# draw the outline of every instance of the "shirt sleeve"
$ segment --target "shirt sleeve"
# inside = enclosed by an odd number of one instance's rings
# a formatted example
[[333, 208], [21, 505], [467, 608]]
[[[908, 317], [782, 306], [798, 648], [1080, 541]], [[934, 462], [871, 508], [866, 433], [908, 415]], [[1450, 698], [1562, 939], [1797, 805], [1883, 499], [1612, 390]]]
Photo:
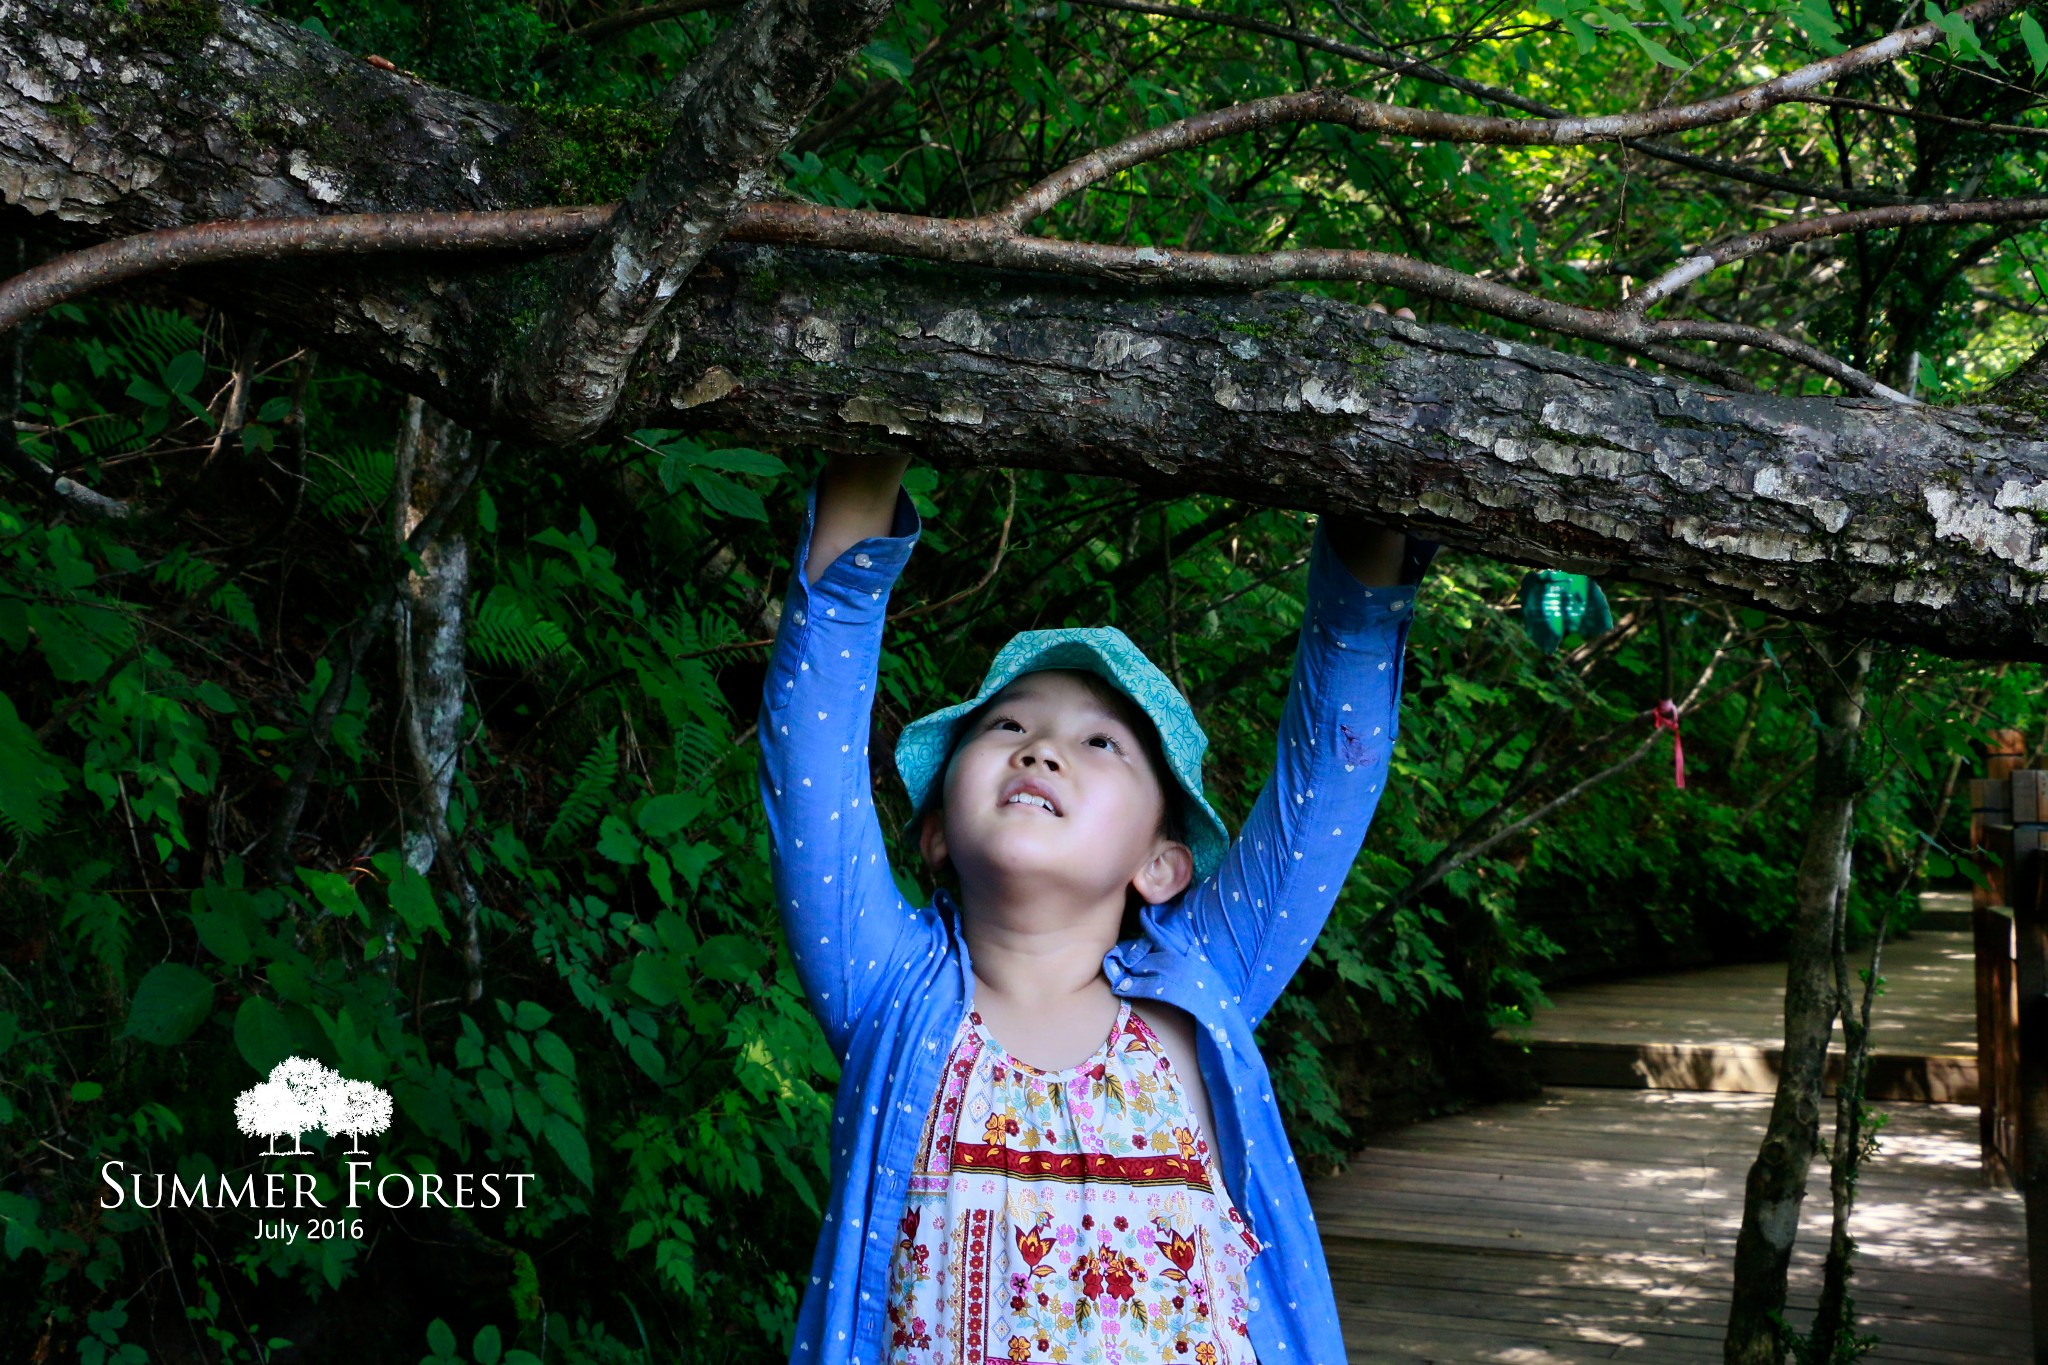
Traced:
[[1385, 787], [1397, 728], [1403, 656], [1417, 586], [1435, 547], [1423, 541], [1408, 546], [1399, 587], [1364, 587], [1339, 559], [1318, 522], [1311, 549], [1305, 609], [1276, 744], [1275, 769], [1215, 873], [1184, 894], [1178, 912], [1159, 919], [1193, 940], [1182, 945], [1207, 960], [1254, 1026], [1271, 1007], [1306, 956], [1343, 886]]
[[836, 1054], [844, 1058], [847, 1042], [875, 986], [884, 980], [901, 936], [923, 912], [907, 904], [894, 880], [872, 796], [868, 745], [889, 594], [923, 529], [908, 493], [899, 488], [890, 535], [866, 538], [852, 545], [813, 582], [806, 581], [818, 490], [815, 480], [807, 493], [805, 523], [793, 554], [790, 580], [763, 686], [759, 788], [767, 814], [772, 882], [782, 925], [806, 996]]

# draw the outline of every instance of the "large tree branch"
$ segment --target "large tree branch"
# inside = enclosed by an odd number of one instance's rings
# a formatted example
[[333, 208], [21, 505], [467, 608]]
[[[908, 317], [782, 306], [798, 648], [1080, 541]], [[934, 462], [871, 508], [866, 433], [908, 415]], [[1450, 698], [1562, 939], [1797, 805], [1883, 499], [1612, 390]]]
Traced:
[[[1077, 278], [734, 244], [719, 248], [681, 288], [631, 369], [613, 428], [694, 426], [776, 445], [916, 453], [947, 467], [1050, 467], [1273, 505], [1356, 510], [1509, 559], [1614, 570], [1966, 656], [2048, 658], [2039, 594], [2048, 577], [2048, 450], [2030, 389], [2005, 409], [1938, 411], [1857, 400], [1741, 396], [1493, 338], [1401, 321], [1298, 292], [1181, 289], [1170, 279]], [[159, 60], [107, 39], [106, 11], [77, 0], [40, 0], [0, 14], [0, 194], [77, 241], [236, 216], [528, 207], [553, 193], [524, 115], [437, 91], [346, 58], [304, 31], [228, 5], [203, 49]], [[419, 395], [460, 424], [515, 440], [532, 438], [496, 401], [497, 349], [552, 283], [549, 263], [440, 257], [188, 271], [185, 285]], [[375, 101], [385, 111], [374, 140], [357, 147], [300, 142]]]
[[1184, 492], [1199, 489], [1263, 503], [1354, 509], [1509, 559], [1614, 571], [1869, 630], [1959, 655], [2048, 658], [2039, 593], [2048, 579], [2048, 450], [2038, 419], [1997, 410], [1943, 411], [1856, 400], [1733, 395], [1485, 337], [1402, 321], [1306, 294], [1162, 294], [1031, 275], [968, 281], [929, 267], [735, 247], [720, 251], [652, 348], [664, 363], [642, 375], [622, 419], [715, 428], [760, 441], [855, 450], [911, 450], [951, 467], [1026, 466], [1118, 475]]
[[830, 90], [842, 67], [888, 12], [894, 0], [756, 0], [713, 44], [690, 75], [673, 130], [657, 159], [563, 277], [507, 376], [507, 412], [525, 418], [542, 439], [564, 443], [589, 436], [608, 420], [627, 371], [669, 299], [746, 201], [771, 193], [779, 181], [775, 162], [817, 100]]

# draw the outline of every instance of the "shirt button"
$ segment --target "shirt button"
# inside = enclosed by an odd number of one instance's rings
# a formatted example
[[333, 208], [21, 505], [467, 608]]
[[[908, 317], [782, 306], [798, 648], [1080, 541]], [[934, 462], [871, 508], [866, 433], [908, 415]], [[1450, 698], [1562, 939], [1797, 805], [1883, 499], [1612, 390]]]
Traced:
[[855, 554], [854, 561], [858, 567], [866, 568], [871, 566], [872, 562], [871, 556], [864, 552]]

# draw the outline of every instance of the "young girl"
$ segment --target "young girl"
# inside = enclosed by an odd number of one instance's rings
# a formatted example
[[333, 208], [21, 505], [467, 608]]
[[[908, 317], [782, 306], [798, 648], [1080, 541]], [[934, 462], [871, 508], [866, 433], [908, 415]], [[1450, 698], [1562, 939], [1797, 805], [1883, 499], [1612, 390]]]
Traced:
[[834, 457], [812, 487], [763, 693], [761, 778], [779, 909], [805, 991], [843, 1069], [831, 1124], [831, 1186], [791, 1360], [869, 1365], [987, 1365], [991, 1361], [1338, 1365], [1345, 1357], [1318, 1233], [1252, 1031], [1301, 963], [1342, 886], [1388, 775], [1410, 604], [1430, 546], [1338, 516], [1320, 518], [1311, 549], [1307, 605], [1271, 777], [1234, 842], [1202, 793], [1204, 735], [1179, 691], [1116, 629], [1025, 631], [1002, 648], [975, 696], [911, 723], [895, 747], [922, 856], [959, 886], [916, 906], [893, 879], [872, 801], [867, 737], [889, 594], [922, 530], [900, 478], [908, 459]]

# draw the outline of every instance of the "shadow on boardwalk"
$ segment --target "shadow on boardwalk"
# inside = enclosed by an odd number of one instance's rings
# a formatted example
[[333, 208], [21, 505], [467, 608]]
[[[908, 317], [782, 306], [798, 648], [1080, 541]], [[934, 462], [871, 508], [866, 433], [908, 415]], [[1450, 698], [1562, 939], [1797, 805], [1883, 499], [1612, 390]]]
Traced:
[[[1763, 1131], [1770, 1095], [1663, 1089], [1552, 1087], [1538, 1099], [1426, 1122], [1384, 1137], [1360, 1153], [1343, 1176], [1310, 1184], [1353, 1360], [1510, 1361], [1515, 1365], [1602, 1360], [1695, 1362], [1720, 1360], [1743, 1182]], [[1887, 1101], [1881, 1153], [1865, 1169], [1854, 1227], [1860, 1245], [1853, 1288], [1861, 1330], [1881, 1338], [1871, 1362], [1986, 1362], [2031, 1360], [2022, 1204], [2015, 1193], [1981, 1184], [1974, 1106]], [[1802, 1328], [1811, 1320], [1830, 1213], [1825, 1164], [1815, 1165], [1793, 1266], [1790, 1318]], [[1669, 1010], [1694, 1022], [1687, 1041], [1716, 1044], [1707, 1014], [1681, 995], [1721, 989], [1712, 970], [1666, 980]], [[1733, 1027], [1748, 1043], [1758, 1024], [1744, 1012]], [[1570, 993], [1559, 993], [1558, 1014], [1571, 1009]]]

